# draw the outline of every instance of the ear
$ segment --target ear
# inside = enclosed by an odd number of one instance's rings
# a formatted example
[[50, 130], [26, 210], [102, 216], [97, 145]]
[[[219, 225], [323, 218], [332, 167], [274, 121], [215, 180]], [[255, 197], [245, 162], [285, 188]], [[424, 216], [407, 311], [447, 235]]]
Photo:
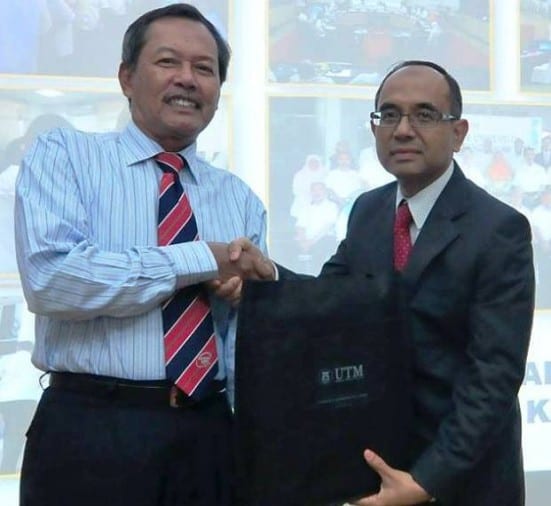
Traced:
[[118, 78], [121, 89], [124, 95], [129, 99], [132, 97], [132, 72], [126, 63], [120, 63], [118, 73]]
[[454, 139], [453, 148], [454, 146], [454, 152], [459, 152], [465, 138], [467, 134], [469, 129], [469, 125], [467, 119], [461, 119], [454, 121], [453, 125]]

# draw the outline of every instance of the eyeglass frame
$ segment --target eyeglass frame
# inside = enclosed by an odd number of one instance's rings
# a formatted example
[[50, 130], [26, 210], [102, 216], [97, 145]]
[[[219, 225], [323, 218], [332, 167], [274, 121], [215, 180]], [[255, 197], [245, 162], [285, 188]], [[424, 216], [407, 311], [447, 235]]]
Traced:
[[[388, 108], [378, 111], [374, 111], [370, 113], [370, 120], [374, 126], [384, 128], [395, 128], [400, 124], [403, 117], [408, 117], [408, 121], [411, 127], [418, 128], [435, 128], [439, 123], [458, 120], [461, 118], [449, 113], [443, 113], [435, 109], [426, 109], [424, 110], [439, 114], [439, 118], [424, 124], [418, 122], [415, 115], [418, 111], [411, 113], [404, 113], [392, 108]], [[395, 110], [399, 115], [396, 122], [392, 124], [386, 124], [384, 125], [380, 123], [380, 115], [389, 110]]]

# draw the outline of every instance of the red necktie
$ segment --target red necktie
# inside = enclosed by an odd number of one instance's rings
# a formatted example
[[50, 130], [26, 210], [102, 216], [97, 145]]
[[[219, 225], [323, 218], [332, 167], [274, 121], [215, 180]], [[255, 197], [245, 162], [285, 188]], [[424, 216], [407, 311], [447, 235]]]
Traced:
[[[166, 370], [167, 378], [174, 382], [185, 394], [196, 399], [203, 397], [209, 384], [218, 372], [218, 360], [212, 318], [207, 297], [197, 284], [181, 289], [165, 302], [162, 308]], [[160, 185], [158, 239], [160, 246], [196, 240], [198, 236], [197, 226], [190, 204], [179, 179], [179, 171], [185, 167], [186, 162], [179, 154], [164, 152], [154, 157], [163, 172]]]
[[397, 271], [402, 271], [406, 265], [412, 248], [412, 245], [410, 233], [410, 225], [412, 222], [412, 216], [406, 201], [403, 199], [397, 209], [394, 226], [394, 266]]

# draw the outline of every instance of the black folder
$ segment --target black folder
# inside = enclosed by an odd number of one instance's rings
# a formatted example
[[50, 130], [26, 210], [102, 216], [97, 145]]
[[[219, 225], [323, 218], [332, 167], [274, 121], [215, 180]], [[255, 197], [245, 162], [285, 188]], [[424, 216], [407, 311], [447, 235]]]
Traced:
[[398, 303], [393, 290], [385, 283], [369, 278], [334, 277], [272, 282], [249, 282], [245, 284], [239, 310], [236, 349], [236, 385], [235, 408], [239, 494], [245, 506], [318, 506], [348, 501], [379, 491], [380, 479], [363, 460], [363, 449], [369, 448], [377, 452], [393, 467], [405, 469], [408, 460], [406, 448], [410, 430], [411, 410], [409, 348]]

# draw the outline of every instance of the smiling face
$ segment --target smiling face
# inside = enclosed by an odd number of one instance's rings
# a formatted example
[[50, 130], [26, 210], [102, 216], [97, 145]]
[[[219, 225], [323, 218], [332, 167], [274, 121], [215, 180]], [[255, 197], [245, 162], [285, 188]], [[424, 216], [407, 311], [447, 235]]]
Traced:
[[205, 26], [199, 22], [184, 18], [168, 17], [156, 20], [148, 28], [145, 44], [142, 49], [135, 67], [131, 68], [123, 62], [119, 69], [119, 81], [124, 94], [130, 101], [130, 112], [135, 123], [144, 133], [156, 141], [167, 151], [178, 151], [194, 142], [199, 134], [211, 121], [218, 105], [221, 84], [218, 69], [218, 57], [217, 46], [214, 38]]
[[[405, 196], [411, 196], [427, 186], [443, 174], [450, 164], [454, 153], [459, 151], [468, 129], [467, 120], [443, 121], [432, 127], [424, 128], [412, 127], [408, 117], [402, 117], [398, 125], [391, 127], [371, 126], [376, 139], [377, 154], [381, 163], [385, 169], [396, 177]], [[397, 71], [386, 80], [380, 91], [377, 110], [393, 108], [405, 114], [422, 109], [433, 109], [443, 113], [450, 113], [451, 102], [448, 84], [442, 75], [430, 67], [415, 65], [405, 67]]]

